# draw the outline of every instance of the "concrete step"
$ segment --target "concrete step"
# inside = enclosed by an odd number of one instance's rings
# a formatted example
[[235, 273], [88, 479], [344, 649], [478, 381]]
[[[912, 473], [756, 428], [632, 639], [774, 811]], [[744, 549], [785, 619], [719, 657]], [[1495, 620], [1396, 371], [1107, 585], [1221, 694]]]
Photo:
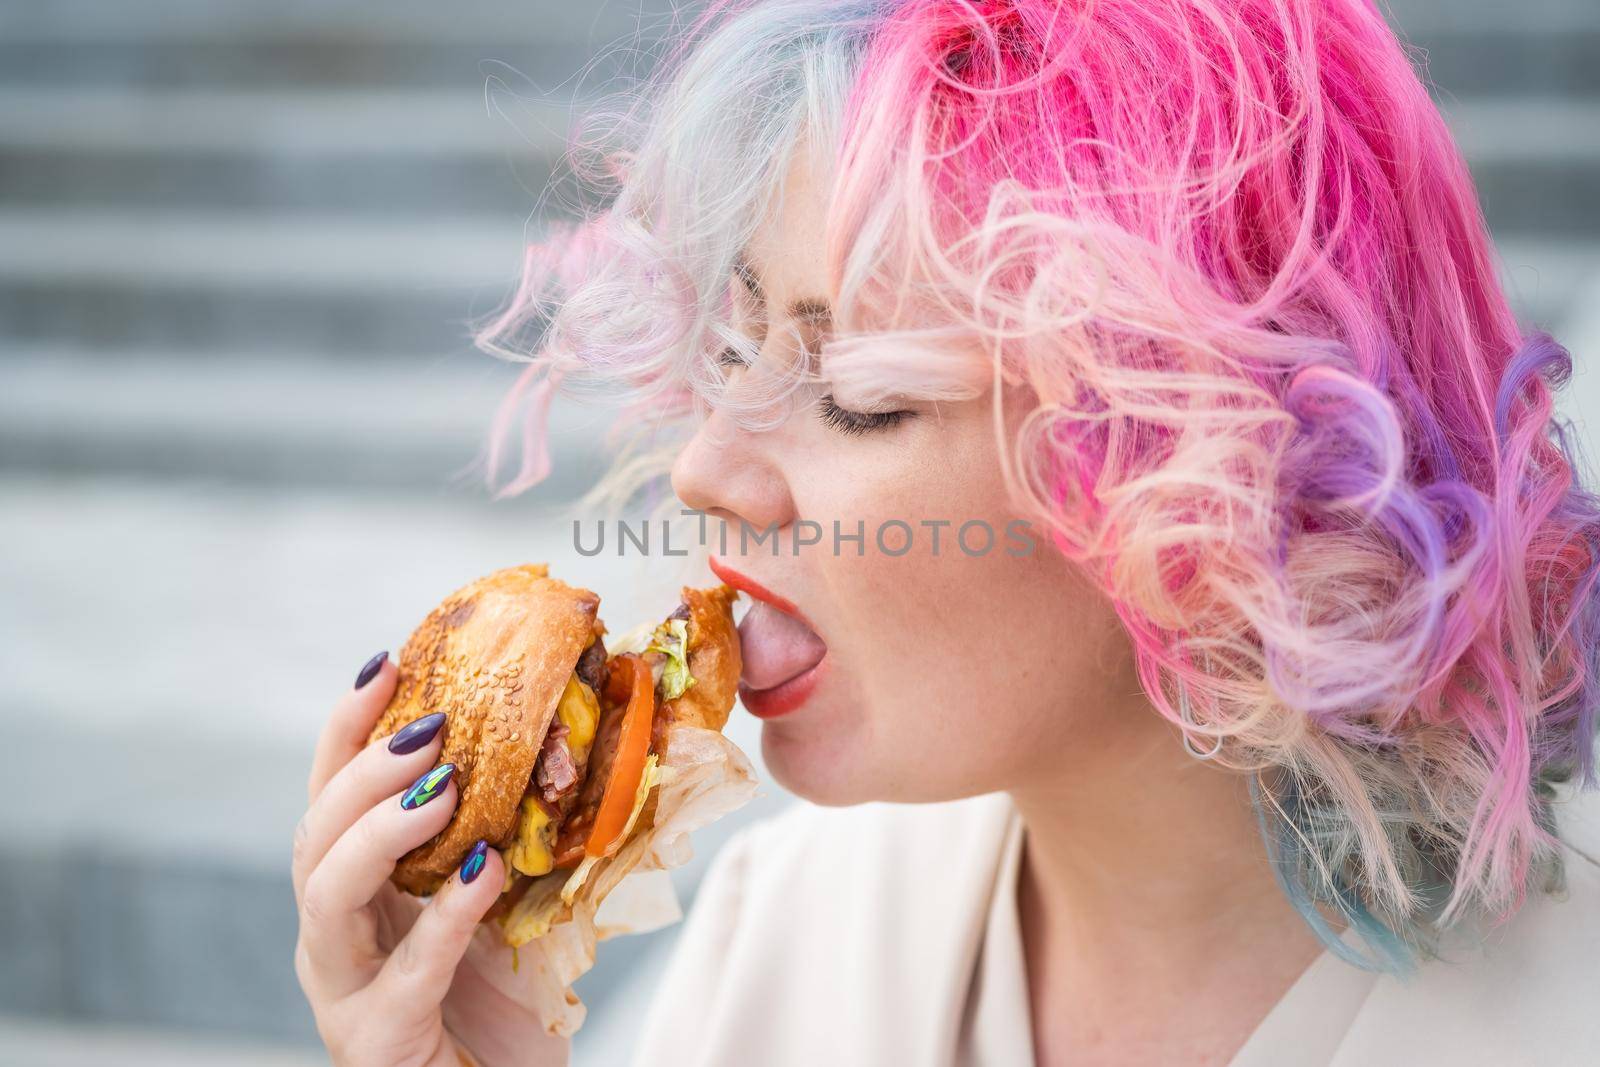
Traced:
[[1502, 0], [1373, 0], [1412, 49], [1417, 67], [1445, 100], [1522, 95], [1592, 97], [1600, 93], [1600, 68], [1591, 60], [1600, 48], [1600, 5], [1587, 0], [1524, 0], [1511, 5]]
[[[0, 470], [30, 471], [75, 478], [88, 475], [209, 481], [243, 485], [320, 487], [358, 493], [421, 491], [449, 499], [483, 495], [477, 464], [494, 409], [521, 368], [475, 352], [425, 361], [403, 358], [355, 363], [285, 351], [216, 352], [194, 357], [125, 349], [116, 352], [31, 348], [10, 351], [0, 374]], [[605, 469], [600, 437], [611, 413], [559, 403], [552, 412], [550, 443], [558, 462], [549, 480], [537, 490], [543, 500], [573, 499], [594, 482]]]
[[272, 343], [296, 350], [329, 353], [331, 358], [369, 359], [391, 353], [414, 357], [461, 353], [469, 348], [469, 320], [494, 310], [501, 297], [485, 288], [485, 295], [421, 290], [407, 293], [290, 291], [238, 289], [211, 292], [166, 284], [119, 284], [102, 278], [65, 286], [26, 280], [0, 282], [0, 344], [62, 344], [116, 348], [137, 346], [195, 353], [217, 350], [218, 345], [243, 346]]
[[512, 218], [529, 213], [552, 180], [552, 166], [563, 150], [570, 117], [567, 104], [501, 92], [420, 90], [313, 92], [281, 90], [129, 91], [110, 89], [0, 88], [0, 203], [44, 207], [289, 211], [365, 216], [491, 213]]
[[1503, 282], [1513, 307], [1525, 326], [1562, 330], [1581, 309], [1579, 305], [1588, 298], [1596, 278], [1600, 278], [1600, 242], [1585, 241], [1523, 240], [1511, 237], [1497, 242]]
[[434, 156], [481, 156], [511, 149], [546, 155], [562, 147], [560, 136], [576, 101], [562, 98], [540, 98], [506, 88], [308, 90], [297, 88], [166, 90], [128, 88], [8, 86], [0, 89], [0, 143], [17, 150], [72, 150], [169, 155], [210, 152], [258, 156], [409, 156], [421, 161]]
[[0, 83], [19, 84], [193, 87], [262, 86], [310, 87], [387, 85], [479, 87], [487, 73], [516, 78], [518, 70], [533, 73], [546, 88], [593, 79], [604, 81], [608, 73], [627, 70], [650, 46], [673, 7], [695, 7], [667, 0], [626, 0], [618, 3], [517, 7], [486, 0], [439, 5], [420, 0], [265, 3], [260, 0], [151, 0], [133, 9], [114, 0], [63, 0], [46, 5], [9, 0], [0, 4]]
[[[340, 292], [461, 289], [506, 280], [506, 269], [519, 263], [525, 230], [518, 222], [486, 216], [427, 215], [419, 218], [372, 220], [333, 214], [206, 213], [177, 210], [162, 212], [73, 210], [39, 211], [0, 209], [0, 280], [63, 284], [95, 280], [124, 285], [171, 285], [216, 292], [259, 287]], [[536, 237], [542, 226], [535, 220], [527, 235]]]
[[[266, 40], [140, 41], [107, 40], [31, 41], [0, 40], [0, 84], [73, 86], [84, 85], [174, 88], [298, 86], [332, 88], [382, 86], [462, 88], [481, 86], [490, 75], [517, 80], [530, 76], [545, 90], [574, 84], [592, 89], [605, 83], [605, 69], [627, 65], [627, 54], [609, 56], [565, 43], [519, 42], [488, 34], [478, 43], [280, 37]], [[1600, 70], [1591, 58], [1600, 52], [1600, 30], [1530, 31], [1512, 26], [1485, 32], [1442, 31], [1407, 35], [1430, 84], [1453, 96], [1541, 94], [1600, 94]]]
[[0, 1017], [0, 1046], [6, 1050], [7, 1062], [39, 1067], [100, 1067], [111, 1062], [121, 1067], [245, 1067], [312, 1067], [331, 1063], [325, 1052], [310, 1043], [266, 1043], [250, 1040], [197, 1037], [192, 1033], [153, 1028], [87, 1024], [81, 1021], [42, 1021], [36, 1018]]
[[[325, 1050], [313, 1042], [272, 1041], [224, 1036], [198, 1036], [188, 1031], [139, 1025], [131, 1026], [17, 1017], [0, 1017], [0, 1048], [6, 1049], [8, 1063], [26, 1064], [30, 1067], [165, 1067], [326, 1067], [331, 1062]], [[591, 1004], [591, 1016], [574, 1040], [573, 1063], [578, 1067], [612, 1067], [631, 1062], [638, 1024], [649, 1004], [651, 992], [660, 980], [677, 927], [650, 935], [653, 947], [623, 979], [603, 1010], [596, 1012]]]
[[1529, 96], [1445, 101], [1442, 107], [1472, 172], [1485, 215], [1495, 233], [1564, 239], [1583, 238], [1600, 241], [1600, 211], [1596, 211], [1596, 196], [1600, 189], [1600, 99]]
[[265, 11], [237, 20], [222, 19], [130, 26], [126, 17], [91, 18], [69, 27], [13, 16], [0, 35], [0, 84], [169, 88], [240, 87], [327, 88], [381, 86], [476, 88], [492, 77], [519, 84], [531, 79], [544, 90], [602, 85], [618, 74], [636, 74], [656, 44], [653, 34], [662, 21], [660, 14], [639, 18], [638, 4], [570, 5], [552, 17], [551, 10], [482, 4], [457, 23], [440, 16], [456, 7], [397, 15], [387, 5], [345, 5], [342, 19], [277, 17]]
[[[415, 0], [395, 6], [343, 0], [323, 12], [304, 2], [276, 7], [253, 0], [208, 5], [194, 0], [138, 5], [139, 19], [115, 2], [32, 4], [11, 0], [0, 12], [0, 82], [15, 84], [148, 86], [152, 87], [409, 85], [463, 87], [481, 85], [487, 69], [529, 72], [545, 87], [582, 83], [599, 86], [610, 72], [626, 69], [653, 45], [671, 0], [519, 10], [481, 0], [466, 5], [428, 8]], [[1392, 24], [1423, 54], [1432, 81], [1448, 94], [1600, 93], [1600, 19], [1592, 5], [1568, 0], [1545, 0], [1510, 10], [1481, 0], [1469, 8], [1415, 0], [1389, 4]]]
[[[427, 0], [145, 0], [135, 8], [119, 0], [54, 0], [46, 6], [23, 0], [0, 1], [0, 36], [34, 40], [71, 40], [109, 36], [145, 41], [204, 36], [249, 38], [277, 32], [398, 39], [477, 39], [488, 33], [542, 35], [572, 41], [596, 40], [637, 29], [652, 30], [673, 8], [690, 15], [704, 5], [698, 0], [613, 0], [597, 5], [545, 5], [536, 12], [507, 7], [502, 0], [458, 0], [447, 7]], [[1559, 32], [1600, 27], [1600, 10], [1573, 0], [1523, 0], [1511, 11], [1502, 0], [1458, 0], [1443, 6], [1432, 0], [1377, 0], [1378, 6], [1394, 24], [1427, 34], [1450, 28], [1476, 32]]]
[[[0, 337], [11, 342], [71, 343], [91, 347], [111, 344], [172, 350], [214, 350], [220, 345], [340, 353], [449, 353], [466, 349], [472, 321], [497, 310], [517, 279], [526, 221], [519, 215], [421, 216], [402, 220], [307, 214], [96, 211], [62, 208], [54, 211], [0, 209]], [[532, 236], [541, 226], [526, 223]]]
[[195, 39], [258, 39], [280, 35], [419, 41], [544, 39], [572, 44], [600, 43], [622, 33], [651, 32], [674, 8], [690, 12], [701, 6], [700, 0], [612, 0], [592, 5], [507, 6], [503, 0], [457, 0], [446, 7], [429, 0], [142, 0], [136, 10], [120, 0], [55, 0], [44, 6], [25, 0], [0, 0], [0, 36], [23, 41], [71, 41], [111, 38], [141, 42]]
[[1524, 162], [1574, 163], [1589, 167], [1600, 161], [1600, 99], [1553, 96], [1457, 99], [1444, 100], [1439, 106], [1465, 156], [1475, 165], [1487, 164], [1504, 165]]
[[563, 41], [511, 40], [487, 34], [478, 42], [348, 39], [284, 35], [252, 40], [170, 40], [136, 41], [106, 39], [23, 41], [0, 39], [0, 84], [74, 86], [82, 85], [201, 89], [210, 86], [344, 88], [376, 85], [455, 88], [481, 86], [491, 73], [517, 78], [520, 72], [536, 76], [541, 86], [554, 87], [582, 77], [592, 53]]
[[1433, 0], [1374, 0], [1393, 24], [1421, 33], [1430, 34], [1452, 29], [1459, 32], [1515, 34], [1525, 32], [1565, 32], [1600, 28], [1600, 7], [1573, 0], [1523, 0], [1512, 8], [1502, 0], [1455, 0], [1448, 4], [1440, 4]]
[[[572, 102], [469, 90], [145, 90], [0, 88], [0, 203], [53, 210], [83, 208], [336, 214], [361, 218], [404, 212], [415, 215], [479, 213], [510, 217], [569, 203], [570, 176], [554, 169], [574, 115]], [[1501, 233], [1600, 236], [1600, 212], [1593, 211], [1593, 191], [1600, 187], [1600, 105], [1561, 97], [1502, 97], [1447, 101], [1444, 105], [1477, 177], [1491, 223]], [[557, 172], [561, 188], [547, 188]]]

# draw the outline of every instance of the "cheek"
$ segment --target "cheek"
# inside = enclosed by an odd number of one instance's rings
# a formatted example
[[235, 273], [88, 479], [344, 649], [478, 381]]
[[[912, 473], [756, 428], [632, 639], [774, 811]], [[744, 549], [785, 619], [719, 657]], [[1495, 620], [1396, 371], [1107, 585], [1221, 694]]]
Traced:
[[[845, 804], [871, 800], [934, 801], [999, 790], [1060, 773], [1074, 759], [1113, 750], [1140, 692], [1125, 633], [1112, 610], [1036, 527], [1026, 527], [1023, 543], [1006, 535], [1014, 514], [1004, 493], [988, 425], [970, 417], [946, 424], [936, 437], [928, 426], [891, 449], [838, 451], [826, 477], [800, 481], [799, 512], [829, 531], [806, 568], [827, 611], [820, 620], [829, 638], [828, 675], [800, 711], [764, 724], [762, 747], [769, 769], [783, 786], [820, 804]], [[881, 551], [873, 534], [893, 519], [911, 526], [912, 549], [900, 557]], [[867, 538], [862, 555], [849, 543], [835, 554], [830, 530], [836, 517], [848, 532], [863, 521]], [[904, 545], [904, 528], [884, 534], [891, 551]], [[934, 552], [932, 521], [945, 520]], [[957, 530], [971, 519], [978, 522], [961, 542]]]
[[830, 646], [828, 673], [801, 711], [763, 725], [763, 757], [782, 785], [821, 804], [843, 804], [874, 800], [914, 802], [945, 800], [1004, 789], [1060, 772], [1076, 751], [1099, 750], [1137, 686], [1122, 631], [1108, 605], [1080, 581], [1072, 564], [1042, 542], [1026, 557], [1007, 555], [1003, 548], [973, 557], [943, 545], [938, 555], [923, 551], [892, 559], [869, 550], [865, 557], [825, 558], [836, 641]]
[[930, 559], [903, 574], [882, 595], [898, 603], [879, 643], [873, 643], [863, 682], [879, 760], [907, 771], [892, 776], [905, 800], [945, 799], [1013, 787], [1059, 764], [1069, 739], [1091, 730], [1106, 704], [1104, 689], [1109, 679], [1097, 651], [1105, 642], [1107, 622], [1092, 595], [1073, 580], [1066, 560], [1011, 557], [1001, 554]]

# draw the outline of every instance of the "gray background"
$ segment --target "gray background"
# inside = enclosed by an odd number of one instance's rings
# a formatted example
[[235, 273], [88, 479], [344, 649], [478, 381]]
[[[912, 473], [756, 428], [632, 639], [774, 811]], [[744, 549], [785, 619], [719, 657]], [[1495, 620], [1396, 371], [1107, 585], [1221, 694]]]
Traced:
[[[311, 744], [329, 702], [373, 650], [395, 646], [445, 590], [499, 565], [533, 558], [582, 577], [612, 603], [671, 606], [674, 576], [632, 560], [578, 560], [556, 508], [596, 474], [598, 412], [559, 413], [557, 478], [530, 497], [493, 505], [463, 476], [509, 369], [471, 350], [465, 323], [500, 303], [568, 121], [563, 101], [595, 90], [615, 63], [593, 59], [640, 26], [638, 4], [418, 0], [0, 0], [0, 717], [11, 759], [0, 822], [0, 1063], [318, 1063], [312, 1025], [291, 973], [294, 914], [285, 869]], [[1597, 410], [1584, 360], [1600, 345], [1600, 7], [1591, 0], [1398, 0], [1395, 19], [1420, 47], [1475, 171], [1521, 313], [1567, 342], [1579, 362], [1566, 413]], [[672, 932], [610, 943], [580, 989], [592, 1012], [576, 1044], [578, 1063], [617, 1063]], [[756, 805], [697, 839], [700, 859], [677, 875], [686, 899], [723, 834], [786, 801], [770, 780]], [[757, 734], [741, 714], [729, 731], [754, 756]], [[647, 7], [646, 40], [666, 2]]]

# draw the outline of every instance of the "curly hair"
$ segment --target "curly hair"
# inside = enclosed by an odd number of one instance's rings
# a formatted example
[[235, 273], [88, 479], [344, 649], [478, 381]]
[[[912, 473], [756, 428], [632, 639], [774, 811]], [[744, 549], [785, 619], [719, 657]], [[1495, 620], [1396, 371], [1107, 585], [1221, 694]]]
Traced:
[[[1580, 476], [1576, 436], [1552, 409], [1572, 361], [1547, 333], [1521, 330], [1497, 279], [1495, 257], [1468, 170], [1409, 55], [1369, 0], [769, 0], [711, 4], [609, 118], [620, 144], [576, 136], [571, 157], [600, 198], [530, 248], [520, 288], [478, 337], [485, 350], [530, 363], [495, 421], [488, 477], [507, 494], [535, 485], [550, 469], [541, 426], [555, 391], [590, 384], [631, 398], [614, 489], [626, 494], [660, 475], [694, 418], [715, 402], [753, 420], [799, 378], [774, 374], [768, 395], [734, 398], [715, 354], [751, 344], [728, 320], [727, 282], [739, 251], [781, 192], [787, 161], [807, 144], [831, 167], [826, 245], [837, 333], [822, 349], [829, 376], [863, 397], [972, 398], [1021, 382], [1037, 400], [1018, 432], [1002, 433], [1000, 478], [1117, 606], [1149, 697], [1198, 754], [1250, 776], [1265, 845], [1286, 892], [1330, 948], [1357, 965], [1402, 973], [1436, 948], [1437, 932], [1469, 916], [1507, 919], [1532, 889], [1559, 889], [1563, 848], [1553, 816], [1558, 784], [1595, 785], [1600, 504]], [[1326, 919], [1356, 926], [1367, 952], [1345, 944]]]

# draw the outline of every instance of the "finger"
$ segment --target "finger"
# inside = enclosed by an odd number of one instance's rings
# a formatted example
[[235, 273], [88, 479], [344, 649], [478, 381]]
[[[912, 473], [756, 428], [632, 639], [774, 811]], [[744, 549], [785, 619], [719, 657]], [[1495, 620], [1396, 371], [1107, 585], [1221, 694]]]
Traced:
[[374, 923], [368, 905], [391, 876], [400, 857], [440, 832], [451, 819], [458, 797], [451, 764], [443, 764], [420, 777], [412, 787], [377, 804], [336, 841], [307, 879], [300, 905], [301, 937], [320, 986], [341, 997], [371, 980], [365, 968], [377, 952]]
[[441, 1003], [450, 988], [458, 967], [481, 920], [501, 894], [505, 873], [503, 857], [481, 840], [464, 858], [462, 866], [447, 879], [385, 962], [371, 989], [389, 1003], [417, 1005]]
[[394, 734], [368, 743], [354, 758], [345, 763], [315, 798], [296, 828], [293, 852], [292, 877], [297, 901], [309, 875], [333, 845], [363, 815], [385, 798], [399, 792], [437, 763], [442, 745], [442, 733], [446, 718], [443, 713], [433, 713], [412, 721]]
[[386, 652], [379, 652], [362, 667], [352, 688], [342, 695], [336, 703], [318, 739], [308, 784], [308, 801], [314, 801], [333, 775], [365, 746], [374, 725], [392, 697], [399, 673]]

